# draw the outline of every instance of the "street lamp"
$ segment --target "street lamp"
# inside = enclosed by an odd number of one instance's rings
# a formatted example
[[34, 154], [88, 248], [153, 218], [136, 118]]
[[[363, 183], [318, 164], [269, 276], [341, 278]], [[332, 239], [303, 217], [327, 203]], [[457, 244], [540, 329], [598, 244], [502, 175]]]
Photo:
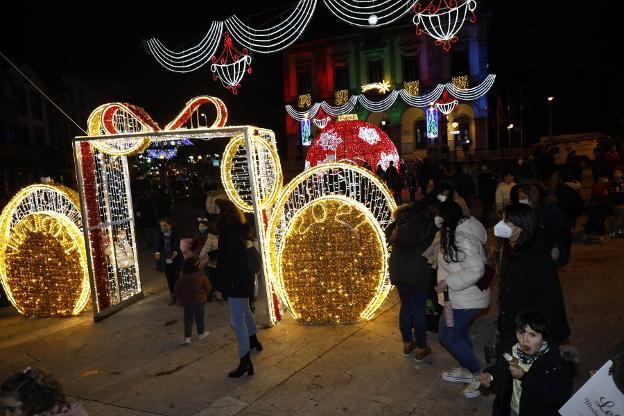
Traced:
[[512, 123], [507, 126], [508, 132], [508, 148], [511, 148], [511, 131], [513, 130], [514, 126], [514, 124]]
[[453, 136], [454, 151], [455, 161], [457, 161], [457, 146], [458, 134], [457, 129], [459, 125], [460, 124], [456, 121], [452, 121], [451, 125], [453, 129], [451, 132]]
[[552, 101], [555, 99], [553, 98], [555, 97], [551, 96], [547, 98], [549, 106], [549, 137], [552, 141]]
[[207, 118], [206, 114], [203, 113], [199, 114], [202, 116], [206, 127], [207, 127]]

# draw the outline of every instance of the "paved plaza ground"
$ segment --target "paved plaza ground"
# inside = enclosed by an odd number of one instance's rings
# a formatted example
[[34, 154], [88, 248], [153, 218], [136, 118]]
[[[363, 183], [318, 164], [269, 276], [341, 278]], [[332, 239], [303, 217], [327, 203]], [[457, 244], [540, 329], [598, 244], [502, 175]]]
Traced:
[[[237, 364], [237, 343], [228, 322], [227, 303], [208, 303], [206, 315], [210, 336], [185, 347], [179, 345], [182, 335], [182, 308], [169, 305], [163, 277], [154, 270], [147, 251], [142, 253], [142, 273], [145, 283], [146, 298], [99, 323], [94, 323], [90, 311], [71, 319], [23, 318], [10, 307], [0, 308], [0, 375], [1, 379], [28, 366], [38, 366], [49, 370], [61, 381], [68, 395], [82, 402], [92, 416], [139, 415], [441, 415], [488, 415], [494, 397], [486, 395], [473, 399], [465, 399], [461, 392], [464, 385], [444, 382], [440, 378], [442, 371], [456, 363], [439, 344], [436, 333], [427, 333], [433, 352], [433, 360], [419, 365], [403, 357], [398, 322], [399, 300], [394, 291], [372, 321], [353, 325], [327, 326], [303, 326], [287, 316], [275, 327], [260, 330], [259, 337], [265, 347], [264, 351], [251, 353], [256, 375], [234, 379], [226, 376]], [[572, 262], [561, 274], [572, 331], [571, 343], [580, 349], [581, 359], [576, 389], [587, 379], [587, 371], [604, 363], [621, 335], [623, 327], [617, 305], [621, 305], [624, 240], [612, 240], [598, 245], [574, 244]], [[473, 325], [472, 333], [478, 355], [483, 362], [483, 346], [491, 340], [497, 308], [493, 307]]]

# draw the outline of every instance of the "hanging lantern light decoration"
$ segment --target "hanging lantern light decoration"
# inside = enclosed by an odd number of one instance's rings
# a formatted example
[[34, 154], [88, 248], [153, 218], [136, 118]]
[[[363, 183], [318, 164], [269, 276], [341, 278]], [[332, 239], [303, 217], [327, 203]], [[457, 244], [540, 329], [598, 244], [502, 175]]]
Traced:
[[222, 53], [218, 58], [213, 56], [211, 59], [212, 62], [211, 69], [213, 73], [213, 80], [219, 79], [226, 88], [231, 90], [233, 94], [237, 95], [237, 90], [240, 86], [240, 82], [246, 72], [252, 74], [251, 62], [252, 58], [248, 53], [248, 49], [245, 48], [241, 51], [234, 47], [232, 40], [228, 32], [224, 32], [224, 49]]
[[435, 103], [435, 107], [442, 113], [447, 116], [453, 111], [458, 103], [458, 100], [451, 98], [445, 89], [441, 98]]
[[451, 44], [458, 41], [457, 33], [461, 30], [468, 14], [471, 23], [476, 23], [476, 17], [474, 12], [476, 8], [476, 0], [431, 0], [425, 7], [419, 2], [414, 5], [415, 15], [412, 22], [416, 25], [416, 34], [420, 36], [423, 32], [436, 39], [435, 46], [442, 46], [444, 50], [448, 52], [451, 48]]

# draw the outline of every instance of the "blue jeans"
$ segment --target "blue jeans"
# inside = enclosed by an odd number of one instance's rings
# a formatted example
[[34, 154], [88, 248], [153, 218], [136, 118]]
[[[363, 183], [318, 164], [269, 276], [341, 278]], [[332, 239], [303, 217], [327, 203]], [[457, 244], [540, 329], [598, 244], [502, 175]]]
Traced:
[[473, 347], [469, 334], [470, 323], [476, 315], [479, 309], [453, 309], [454, 326], [450, 328], [446, 326], [446, 320], [442, 316], [439, 322], [439, 337], [441, 342], [462, 367], [466, 368], [474, 374], [480, 372], [480, 366], [478, 360], [474, 354]]
[[250, 350], [249, 343], [249, 336], [256, 335], [257, 330], [254, 318], [249, 306], [249, 298], [236, 298], [228, 297], [229, 310], [231, 323], [235, 331], [239, 346], [239, 355], [242, 359]]
[[422, 348], [426, 347], [426, 292], [420, 287], [404, 282], [396, 282], [395, 285], [399, 294], [401, 303], [399, 315], [399, 321], [400, 331], [404, 342], [410, 342], [413, 340], [412, 331], [412, 327], [414, 330], [417, 348]]

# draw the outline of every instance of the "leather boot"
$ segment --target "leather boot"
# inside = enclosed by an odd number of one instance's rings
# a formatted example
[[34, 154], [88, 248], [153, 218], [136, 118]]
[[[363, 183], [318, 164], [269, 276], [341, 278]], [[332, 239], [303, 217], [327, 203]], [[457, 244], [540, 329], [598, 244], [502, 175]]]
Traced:
[[258, 340], [256, 335], [251, 335], [253, 336], [249, 336], [249, 338], [250, 350], [254, 348], [258, 351], [262, 351], [263, 350], [263, 346], [262, 345]]
[[227, 375], [234, 378], [240, 377], [246, 373], [249, 375], [253, 375], [254, 371], [252, 363], [250, 359], [250, 353], [248, 352], [244, 357], [240, 358], [240, 362], [238, 367], [234, 370]]

